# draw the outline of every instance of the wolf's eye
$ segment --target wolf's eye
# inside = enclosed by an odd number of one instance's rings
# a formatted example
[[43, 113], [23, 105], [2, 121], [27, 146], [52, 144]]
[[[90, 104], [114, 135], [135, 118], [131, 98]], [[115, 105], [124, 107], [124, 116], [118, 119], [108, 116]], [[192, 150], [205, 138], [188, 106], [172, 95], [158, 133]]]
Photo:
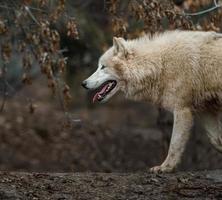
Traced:
[[106, 66], [102, 65], [101, 69], [107, 68], [106, 67]]

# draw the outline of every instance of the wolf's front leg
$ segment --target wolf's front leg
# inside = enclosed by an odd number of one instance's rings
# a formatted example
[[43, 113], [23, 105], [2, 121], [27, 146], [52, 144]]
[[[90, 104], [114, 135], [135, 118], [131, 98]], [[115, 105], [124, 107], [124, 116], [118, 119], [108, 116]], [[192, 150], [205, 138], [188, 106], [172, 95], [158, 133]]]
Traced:
[[169, 149], [167, 157], [163, 163], [159, 166], [156, 166], [150, 169], [151, 172], [156, 172], [154, 173], [161, 172], [170, 172], [174, 170], [180, 162], [181, 160], [182, 155], [185, 149], [185, 147], [190, 135], [190, 130], [192, 126], [193, 120], [193, 118], [192, 113], [189, 108], [185, 108], [181, 109], [178, 109], [174, 111], [174, 120], [173, 131], [172, 135]]

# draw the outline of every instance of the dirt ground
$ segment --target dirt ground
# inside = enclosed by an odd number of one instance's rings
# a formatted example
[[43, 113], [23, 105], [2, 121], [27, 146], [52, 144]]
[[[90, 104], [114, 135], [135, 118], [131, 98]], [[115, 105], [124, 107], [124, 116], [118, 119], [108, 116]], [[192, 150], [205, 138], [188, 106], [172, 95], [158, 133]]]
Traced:
[[43, 200], [47, 199], [60, 200], [70, 199], [77, 200], [87, 200], [91, 199], [98, 200], [120, 200], [126, 199], [131, 200], [160, 199], [162, 200], [167, 199], [188, 199], [203, 200], [222, 199], [222, 171], [212, 171], [210, 172], [184, 173], [157, 175], [146, 173], [134, 173], [130, 174], [116, 173], [68, 173], [46, 174], [36, 173], [32, 174], [24, 173], [0, 173], [0, 199], [8, 200], [17, 199]]
[[[53, 199], [74, 199], [89, 199], [97, 197], [93, 199], [146, 199], [147, 194], [152, 199], [175, 199], [176, 195], [184, 199], [192, 197], [196, 199], [204, 197], [211, 199], [221, 199], [222, 188], [221, 181], [215, 182], [206, 178], [206, 174], [198, 173], [193, 175], [189, 172], [199, 170], [210, 170], [222, 168], [222, 154], [218, 153], [209, 143], [206, 135], [197, 121], [191, 139], [179, 170], [188, 172], [176, 174], [155, 176], [147, 173], [148, 168], [161, 163], [166, 156], [172, 127], [172, 116], [168, 114], [160, 119], [158, 109], [145, 103], [137, 103], [124, 100], [121, 96], [114, 98], [110, 103], [103, 105], [87, 105], [84, 93], [78, 94], [80, 99], [76, 103], [77, 95], [74, 99], [73, 105], [70, 109], [72, 128], [64, 128], [64, 115], [58, 103], [49, 94], [48, 89], [40, 88], [38, 82], [31, 87], [25, 88], [20, 91], [12, 98], [7, 100], [4, 110], [0, 115], [0, 171], [6, 171], [1, 173], [0, 186], [0, 199], [43, 199], [41, 195], [47, 199], [52, 195]], [[28, 113], [28, 105], [25, 99], [31, 95], [38, 107], [33, 115]], [[44, 173], [67, 173], [69, 174], [44, 174]], [[221, 177], [220, 170], [215, 176]], [[14, 170], [18, 173], [8, 173]], [[205, 173], [214, 173], [208, 171]], [[26, 172], [21, 174], [17, 172]], [[31, 172], [35, 174], [26, 174]], [[105, 172], [109, 174], [100, 174]]]

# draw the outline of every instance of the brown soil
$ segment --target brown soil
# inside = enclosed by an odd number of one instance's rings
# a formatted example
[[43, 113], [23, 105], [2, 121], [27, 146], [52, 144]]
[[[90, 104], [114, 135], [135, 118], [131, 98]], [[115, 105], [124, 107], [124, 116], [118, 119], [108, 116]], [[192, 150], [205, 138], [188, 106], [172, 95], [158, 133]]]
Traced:
[[129, 200], [160, 199], [162, 200], [167, 199], [193, 199], [197, 200], [208, 199], [222, 199], [222, 171], [213, 171], [209, 172], [183, 173], [158, 175], [144, 173], [134, 173], [130, 174], [116, 173], [107, 174], [101, 173], [61, 173], [47, 174], [35, 173], [31, 174], [25, 173], [0, 173], [0, 199], [9, 200], [19, 199], [42, 200], [48, 199], [59, 200], [71, 199], [76, 200], [88, 200], [92, 199], [101, 200]]

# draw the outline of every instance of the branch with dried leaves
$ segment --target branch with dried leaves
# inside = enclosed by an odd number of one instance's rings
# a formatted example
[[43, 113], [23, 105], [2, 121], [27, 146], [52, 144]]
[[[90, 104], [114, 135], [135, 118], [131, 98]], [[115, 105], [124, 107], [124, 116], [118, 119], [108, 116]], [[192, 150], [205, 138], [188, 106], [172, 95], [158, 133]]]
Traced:
[[[32, 84], [32, 74], [33, 68], [39, 67], [40, 74], [48, 78], [48, 87], [51, 89], [52, 93], [56, 95], [56, 90], [62, 90], [58, 92], [60, 101], [62, 101], [62, 108], [65, 114], [67, 113], [66, 106], [71, 98], [69, 87], [65, 82], [63, 73], [65, 73], [67, 65], [67, 58], [62, 55], [68, 49], [62, 49], [60, 45], [60, 34], [57, 28], [57, 24], [62, 22], [66, 24], [67, 36], [78, 40], [78, 33], [76, 23], [74, 17], [67, 17], [68, 15], [65, 8], [65, 0], [58, 0], [51, 2], [43, 0], [31, 1], [33, 0], [15, 1], [10, 0], [1, 5], [0, 4], [0, 9], [2, 9], [2, 14], [0, 20], [0, 28], [2, 59], [4, 63], [9, 63], [15, 53], [22, 57], [23, 69], [23, 74], [21, 78], [21, 82], [28, 85]], [[1, 109], [2, 111], [5, 103], [5, 96], [4, 94]], [[30, 106], [30, 112], [34, 112], [34, 106]], [[6, 68], [2, 78], [3, 79], [7, 70]], [[8, 82], [4, 78], [3, 83]]]

